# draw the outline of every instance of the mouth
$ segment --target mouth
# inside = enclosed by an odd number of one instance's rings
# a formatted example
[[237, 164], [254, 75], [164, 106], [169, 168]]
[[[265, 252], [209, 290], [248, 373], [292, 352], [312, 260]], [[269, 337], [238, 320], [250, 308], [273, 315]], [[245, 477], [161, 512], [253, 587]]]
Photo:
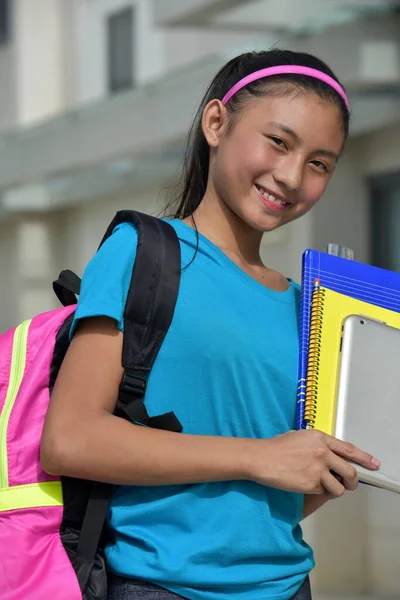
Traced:
[[268, 190], [259, 184], [255, 184], [257, 191], [263, 202], [266, 207], [276, 211], [281, 211], [285, 209], [291, 205], [291, 202], [286, 201], [285, 199], [280, 196], [273, 194]]

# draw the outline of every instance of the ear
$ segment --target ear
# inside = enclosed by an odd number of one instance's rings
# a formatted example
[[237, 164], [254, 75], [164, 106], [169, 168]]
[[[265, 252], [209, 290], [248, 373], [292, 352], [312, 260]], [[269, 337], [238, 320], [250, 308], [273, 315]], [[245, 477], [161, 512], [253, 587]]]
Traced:
[[226, 126], [227, 120], [227, 110], [220, 100], [216, 99], [212, 99], [206, 106], [203, 112], [202, 119], [202, 129], [205, 137], [210, 147], [214, 148], [218, 147], [220, 139], [222, 136]]

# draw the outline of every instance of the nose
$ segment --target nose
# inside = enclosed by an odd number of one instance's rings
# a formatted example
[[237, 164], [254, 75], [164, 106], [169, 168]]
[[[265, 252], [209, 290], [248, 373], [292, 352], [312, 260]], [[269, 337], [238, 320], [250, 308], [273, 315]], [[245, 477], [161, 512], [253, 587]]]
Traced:
[[303, 177], [303, 161], [299, 160], [292, 160], [285, 161], [279, 165], [279, 169], [276, 169], [273, 176], [277, 184], [285, 187], [288, 191], [295, 192], [301, 189]]

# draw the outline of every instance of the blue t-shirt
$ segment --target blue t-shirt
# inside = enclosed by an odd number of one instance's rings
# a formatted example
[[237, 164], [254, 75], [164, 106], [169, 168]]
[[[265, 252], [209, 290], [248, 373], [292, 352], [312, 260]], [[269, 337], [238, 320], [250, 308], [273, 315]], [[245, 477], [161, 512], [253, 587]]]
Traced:
[[[286, 292], [271, 291], [250, 277], [204, 236], [199, 235], [199, 245], [194, 261], [182, 273], [178, 299], [172, 323], [150, 374], [145, 401], [150, 416], [173, 410], [183, 425], [184, 433], [254, 438], [270, 438], [294, 428], [295, 416], [298, 343], [299, 286], [292, 282]], [[110, 570], [123, 576], [147, 580], [192, 600], [287, 600], [294, 595], [313, 566], [312, 550], [303, 540], [299, 523], [302, 517], [304, 496], [266, 487], [250, 481], [230, 481], [188, 485], [145, 487], [119, 487], [114, 495], [108, 517], [115, 540], [107, 547], [106, 556]], [[86, 268], [75, 320], [104, 315], [115, 319], [122, 331], [124, 307], [136, 252], [137, 232], [130, 223], [118, 226]], [[180, 241], [183, 268], [193, 259], [196, 246], [196, 232], [181, 221], [172, 220]]]

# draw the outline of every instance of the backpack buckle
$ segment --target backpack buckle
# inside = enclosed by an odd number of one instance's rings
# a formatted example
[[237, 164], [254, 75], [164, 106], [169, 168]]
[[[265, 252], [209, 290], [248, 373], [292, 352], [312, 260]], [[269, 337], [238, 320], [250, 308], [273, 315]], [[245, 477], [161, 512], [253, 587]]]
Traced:
[[119, 389], [120, 398], [124, 400], [125, 396], [127, 396], [126, 400], [129, 402], [134, 398], [142, 399], [145, 393], [147, 385], [147, 379], [140, 374], [135, 371], [131, 371], [127, 369], [125, 369], [124, 373]]

